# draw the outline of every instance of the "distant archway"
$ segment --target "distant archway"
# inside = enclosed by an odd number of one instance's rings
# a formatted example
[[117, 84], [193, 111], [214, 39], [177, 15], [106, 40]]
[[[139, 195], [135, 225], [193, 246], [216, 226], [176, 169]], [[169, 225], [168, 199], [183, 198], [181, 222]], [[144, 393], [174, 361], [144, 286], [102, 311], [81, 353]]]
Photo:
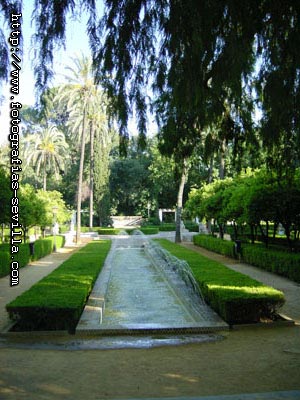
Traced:
[[162, 224], [163, 220], [164, 213], [174, 213], [174, 222], [176, 219], [176, 210], [174, 209], [161, 209], [157, 210], [159, 211], [159, 219]]

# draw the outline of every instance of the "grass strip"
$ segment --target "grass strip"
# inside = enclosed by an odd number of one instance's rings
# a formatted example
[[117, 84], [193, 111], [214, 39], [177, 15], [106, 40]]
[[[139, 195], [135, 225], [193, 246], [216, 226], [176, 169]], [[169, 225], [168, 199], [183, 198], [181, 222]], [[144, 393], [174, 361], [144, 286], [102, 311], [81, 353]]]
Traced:
[[195, 277], [200, 287], [206, 301], [228, 324], [235, 324], [259, 322], [263, 318], [274, 318], [277, 310], [284, 302], [284, 296], [282, 292], [271, 287], [265, 285], [241, 273], [234, 271], [219, 263], [203, 256], [196, 252], [164, 239], [157, 239], [161, 246], [178, 258], [186, 260], [190, 266]]
[[71, 333], [73, 333], [83, 310], [84, 306], [91, 291], [98, 275], [101, 270], [110, 248], [111, 242], [107, 240], [103, 240], [88, 244], [73, 255], [55, 270], [7, 305], [6, 308], [9, 314], [10, 318], [17, 321], [16, 329], [21, 331], [36, 330], [67, 330]]

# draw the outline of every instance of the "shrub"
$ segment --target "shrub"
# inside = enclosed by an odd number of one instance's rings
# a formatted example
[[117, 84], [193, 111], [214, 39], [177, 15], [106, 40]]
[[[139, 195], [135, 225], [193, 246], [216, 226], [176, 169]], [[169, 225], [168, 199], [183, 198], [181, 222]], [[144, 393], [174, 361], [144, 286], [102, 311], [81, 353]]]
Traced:
[[232, 324], [258, 322], [263, 317], [273, 317], [275, 312], [284, 302], [284, 297], [283, 293], [265, 285], [247, 276], [232, 270], [217, 262], [209, 259], [191, 250], [165, 240], [159, 240], [159, 243], [178, 258], [184, 259], [188, 262], [199, 285], [206, 301], [227, 323]]
[[176, 230], [176, 226], [175, 223], [166, 223], [159, 226], [159, 231], [174, 231]]
[[17, 321], [17, 330], [67, 330], [73, 333], [77, 324], [85, 304], [103, 264], [110, 247], [110, 241], [103, 241], [90, 243], [73, 255], [49, 275], [34, 285], [28, 290], [6, 305], [10, 318]]
[[300, 255], [296, 254], [288, 253], [284, 251], [279, 251], [275, 250], [267, 249], [261, 246], [255, 245], [243, 245], [242, 250], [242, 257], [243, 261], [261, 268], [266, 270], [286, 277], [296, 282], [300, 283]]
[[185, 222], [185, 225], [186, 229], [187, 229], [191, 232], [199, 232], [199, 225], [197, 223], [189, 222]]
[[97, 230], [99, 235], [118, 235], [120, 233], [121, 229], [115, 228], [98, 228], [98, 230]]
[[31, 259], [33, 260], [37, 260], [51, 253], [53, 248], [53, 243], [51, 239], [45, 239], [40, 239], [36, 240], [33, 244], [33, 254], [31, 255]]
[[10, 260], [11, 258], [9, 253], [5, 251], [0, 251], [0, 277], [2, 277], [8, 275], [10, 272]]
[[[263, 245], [259, 244], [247, 244], [243, 243], [241, 250], [241, 260], [247, 263], [288, 278], [296, 282], [300, 282], [300, 255], [287, 252], [287, 251], [278, 250], [267, 248]], [[220, 239], [205, 235], [197, 235], [193, 237], [194, 244], [230, 257], [236, 257], [235, 247], [234, 243]]]
[[147, 235], [151, 234], [155, 234], [159, 233], [159, 228], [157, 227], [153, 227], [147, 226], [149, 227], [142, 227], [141, 226], [140, 231]]
[[[19, 262], [19, 267], [21, 268], [25, 266], [32, 260], [37, 260], [51, 253], [53, 249], [54, 237], [50, 236], [44, 239], [39, 239], [34, 242], [33, 247], [33, 254], [31, 254], [30, 249], [29, 243], [22, 243], [18, 245], [19, 249], [18, 253], [14, 254], [14, 261]], [[10, 273], [10, 266], [11, 262], [10, 249], [10, 243], [0, 244], [0, 277], [6, 275]], [[56, 238], [56, 248], [58, 249], [64, 246], [65, 238], [66, 237], [57, 235]], [[2, 254], [3, 253], [8, 253], [8, 258]]]
[[[60, 249], [60, 248], [64, 247], [65, 243], [65, 236], [61, 235], [56, 235], [55, 239], [56, 249]], [[52, 241], [52, 248], [54, 248], [54, 236], [48, 236], [45, 238]]]
[[233, 242], [220, 239], [211, 236], [200, 234], [194, 236], [193, 239], [194, 244], [203, 247], [207, 249], [218, 253], [224, 255], [231, 257], [236, 257], [235, 246]]
[[[29, 263], [30, 259], [30, 254], [29, 245], [26, 243], [20, 243], [18, 246], [19, 251], [12, 256], [14, 257], [13, 261], [17, 261], [19, 264], [19, 268], [21, 268], [25, 266]], [[4, 251], [5, 252], [6, 252], [10, 255], [11, 246], [10, 243], [0, 244], [0, 252]]]
[[[34, 250], [32, 256], [31, 254], [31, 259], [33, 260], [37, 260], [49, 254], [51, 254], [54, 249], [54, 236], [48, 236], [45, 238], [36, 240], [33, 244], [33, 248]], [[65, 237], [60, 235], [56, 235], [55, 238], [56, 249], [62, 248], [65, 242]]]

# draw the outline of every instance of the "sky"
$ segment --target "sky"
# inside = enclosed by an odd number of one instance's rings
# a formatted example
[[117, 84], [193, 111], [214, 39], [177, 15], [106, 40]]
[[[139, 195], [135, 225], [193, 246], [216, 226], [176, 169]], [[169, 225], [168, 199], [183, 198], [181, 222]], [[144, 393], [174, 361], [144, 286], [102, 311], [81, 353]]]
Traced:
[[[22, 25], [21, 27], [24, 41], [23, 44], [23, 54], [21, 58], [20, 84], [19, 95], [15, 97], [14, 101], [18, 101], [23, 105], [29, 105], [34, 106], [35, 102], [35, 81], [33, 72], [32, 61], [34, 56], [31, 44], [31, 37], [35, 30], [34, 24], [31, 24], [31, 17], [33, 9], [34, 0], [27, 0], [23, 2]], [[70, 58], [78, 54], [91, 55], [89, 47], [88, 38], [86, 32], [86, 28], [87, 14], [81, 13], [80, 21], [72, 18], [68, 19], [66, 34], [66, 49], [61, 49], [54, 54], [54, 70], [56, 74], [50, 86], [58, 85], [64, 81], [63, 75], [65, 67], [70, 63]], [[0, 145], [8, 142], [8, 138], [10, 125], [9, 120], [10, 113], [9, 102], [10, 95], [9, 90], [9, 85], [2, 84], [0, 88], [1, 94], [5, 97], [5, 101], [0, 106]], [[103, 4], [102, 0], [98, 0], [97, 4], [99, 15], [103, 13]], [[129, 124], [129, 132], [136, 133], [135, 122], [131, 121]], [[150, 123], [152, 130], [156, 128]], [[9, 36], [10, 30], [7, 30]]]
[[[35, 29], [31, 22], [31, 18], [34, 0], [28, 0], [23, 2], [22, 23], [21, 27], [24, 41], [23, 44], [23, 53], [21, 59], [20, 83], [19, 94], [14, 101], [18, 101], [23, 105], [29, 105], [34, 106], [35, 102], [35, 81], [33, 72], [32, 61], [34, 55], [31, 43], [31, 37]], [[70, 62], [70, 58], [81, 52], [86, 55], [90, 55], [89, 45], [86, 33], [86, 15], [83, 14], [80, 22], [69, 18], [67, 26], [66, 39], [66, 49], [61, 49], [55, 53], [54, 60], [54, 70], [56, 74], [52, 85], [63, 83], [62, 75], [66, 65]], [[9, 106], [9, 84], [2, 84], [0, 93], [4, 96], [5, 100], [0, 107], [0, 144], [6, 143], [9, 132], [9, 115], [10, 111]], [[10, 30], [6, 30], [9, 36]], [[102, 9], [102, 4], [99, 5]]]

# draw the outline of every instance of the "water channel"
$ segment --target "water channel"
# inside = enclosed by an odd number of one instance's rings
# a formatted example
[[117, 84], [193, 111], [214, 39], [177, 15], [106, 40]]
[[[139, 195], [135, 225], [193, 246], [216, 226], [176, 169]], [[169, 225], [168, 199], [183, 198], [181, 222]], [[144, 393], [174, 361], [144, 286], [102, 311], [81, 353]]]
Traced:
[[113, 239], [112, 247], [104, 266], [97, 280], [77, 327], [76, 332], [106, 335], [161, 333], [183, 333], [210, 332], [227, 329], [227, 325], [206, 305], [196, 284], [192, 279], [187, 265], [179, 265], [182, 263], [143, 235], [128, 236], [124, 235]]
[[44, 336], [40, 334], [17, 337], [0, 338], [0, 347], [14, 347], [36, 349], [77, 350], [131, 348], [145, 348], [161, 346], [179, 345], [191, 343], [205, 343], [224, 339], [224, 331], [228, 330], [228, 325], [206, 305], [186, 263], [177, 259], [171, 255], [153, 241], [142, 235], [129, 236], [124, 234], [112, 239], [112, 246], [101, 272], [93, 288], [76, 329], [75, 335], [54, 334]]

